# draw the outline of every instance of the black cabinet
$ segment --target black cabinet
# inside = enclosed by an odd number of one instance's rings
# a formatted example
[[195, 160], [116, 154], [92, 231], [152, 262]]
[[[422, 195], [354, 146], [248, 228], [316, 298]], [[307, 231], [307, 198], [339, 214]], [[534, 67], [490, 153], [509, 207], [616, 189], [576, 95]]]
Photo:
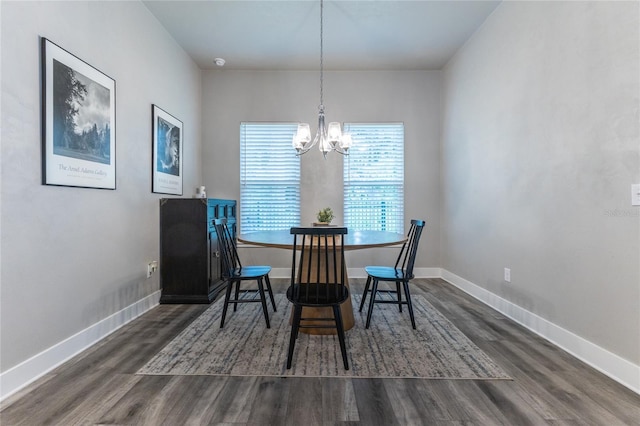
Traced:
[[227, 217], [229, 228], [236, 237], [236, 200], [208, 199], [164, 198], [160, 200], [160, 276], [161, 294], [160, 303], [210, 303], [225, 284], [221, 277], [221, 269], [217, 238], [213, 222], [215, 218]]

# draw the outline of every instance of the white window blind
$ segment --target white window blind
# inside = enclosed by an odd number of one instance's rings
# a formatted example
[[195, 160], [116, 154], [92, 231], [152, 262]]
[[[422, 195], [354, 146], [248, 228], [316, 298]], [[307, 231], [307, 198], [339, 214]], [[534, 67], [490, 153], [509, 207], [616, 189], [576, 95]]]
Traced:
[[246, 123], [240, 123], [240, 230], [244, 233], [258, 231], [287, 229], [300, 224], [300, 161], [291, 145], [292, 136], [297, 131], [297, 123]]
[[377, 230], [404, 233], [404, 123], [345, 123], [345, 132], [351, 133], [354, 145], [344, 160], [344, 220], [347, 227], [358, 230]]

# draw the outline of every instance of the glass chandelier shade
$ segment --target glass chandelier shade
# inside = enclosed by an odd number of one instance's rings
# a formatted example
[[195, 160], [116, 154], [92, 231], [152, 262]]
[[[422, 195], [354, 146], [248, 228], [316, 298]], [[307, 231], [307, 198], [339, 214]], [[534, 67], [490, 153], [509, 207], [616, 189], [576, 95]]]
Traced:
[[293, 137], [292, 145], [298, 156], [307, 152], [317, 144], [325, 159], [328, 152], [335, 151], [344, 155], [348, 155], [348, 151], [352, 144], [351, 135], [343, 133], [339, 122], [330, 122], [328, 128], [325, 125], [323, 98], [323, 0], [320, 0], [320, 102], [318, 116], [318, 125], [316, 135], [312, 141], [309, 123], [299, 123], [296, 132]]

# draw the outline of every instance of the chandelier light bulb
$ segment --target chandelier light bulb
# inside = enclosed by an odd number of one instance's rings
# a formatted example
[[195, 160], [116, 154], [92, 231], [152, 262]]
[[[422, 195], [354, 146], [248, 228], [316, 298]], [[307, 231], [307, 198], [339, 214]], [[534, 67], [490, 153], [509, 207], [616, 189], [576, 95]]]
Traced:
[[311, 137], [310, 128], [308, 123], [299, 123], [298, 125], [296, 134], [294, 136], [292, 144], [293, 148], [299, 153], [304, 150], [307, 144], [311, 141]]
[[342, 135], [341, 127], [339, 122], [331, 122], [330, 124], [329, 122], [328, 132], [327, 132], [330, 143], [331, 142], [332, 146], [333, 146], [337, 145], [335, 144], [341, 141]]
[[347, 152], [347, 150], [351, 147], [352, 143], [352, 138], [351, 134], [345, 132], [342, 136], [340, 143], [340, 147], [341, 147], [343, 151]]

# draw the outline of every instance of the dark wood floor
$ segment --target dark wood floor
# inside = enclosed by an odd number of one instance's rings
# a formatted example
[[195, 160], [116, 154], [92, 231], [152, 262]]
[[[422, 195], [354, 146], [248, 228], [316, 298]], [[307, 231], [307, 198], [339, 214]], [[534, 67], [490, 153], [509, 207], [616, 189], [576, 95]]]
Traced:
[[[226, 425], [463, 425], [640, 425], [640, 396], [620, 385], [441, 280], [420, 279], [414, 281], [413, 292], [424, 296], [464, 333], [499, 364], [515, 380], [509, 381], [307, 378], [184, 376], [138, 376], [134, 373], [205, 309], [207, 305], [160, 305], [2, 403], [0, 425], [86, 425], [99, 424], [196, 425], [203, 424]], [[363, 282], [352, 282], [352, 290], [359, 293]], [[282, 283], [278, 283], [278, 290], [283, 291]]]

